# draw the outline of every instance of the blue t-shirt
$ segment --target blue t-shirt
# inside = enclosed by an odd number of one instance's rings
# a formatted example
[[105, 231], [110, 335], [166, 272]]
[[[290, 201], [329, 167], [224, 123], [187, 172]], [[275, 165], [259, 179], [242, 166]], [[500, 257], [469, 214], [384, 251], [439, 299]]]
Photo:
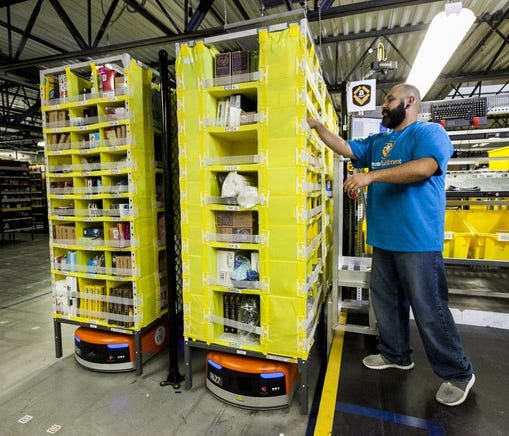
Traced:
[[439, 167], [435, 174], [422, 181], [406, 184], [397, 184], [374, 182], [368, 187], [367, 202], [367, 221], [368, 225], [367, 244], [386, 250], [408, 252], [431, 251], [442, 251], [444, 238], [445, 182], [447, 163], [453, 152], [453, 147], [445, 130], [439, 124], [416, 121], [400, 131], [378, 134], [362, 139], [348, 141], [356, 160], [351, 160], [355, 168], [368, 168], [372, 171], [393, 167], [419, 158], [432, 157], [437, 161]]

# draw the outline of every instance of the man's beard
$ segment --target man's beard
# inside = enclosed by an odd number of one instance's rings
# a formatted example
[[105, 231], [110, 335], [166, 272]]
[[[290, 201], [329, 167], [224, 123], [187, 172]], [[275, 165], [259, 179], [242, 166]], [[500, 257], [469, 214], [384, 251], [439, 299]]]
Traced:
[[401, 124], [405, 118], [406, 114], [403, 100], [399, 105], [395, 108], [389, 111], [385, 110], [382, 111], [382, 115], [383, 117], [381, 123], [385, 128], [393, 129]]

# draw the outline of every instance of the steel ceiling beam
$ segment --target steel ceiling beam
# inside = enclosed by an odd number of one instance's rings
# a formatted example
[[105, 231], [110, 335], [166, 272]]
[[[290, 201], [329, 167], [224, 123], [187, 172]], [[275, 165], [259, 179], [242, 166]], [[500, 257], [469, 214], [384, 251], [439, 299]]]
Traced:
[[68, 30], [71, 35], [74, 39], [80, 48], [83, 49], [88, 48], [88, 45], [77, 29], [76, 27], [58, 0], [49, 0], [49, 1]]
[[321, 12], [318, 10], [308, 11], [307, 15], [308, 21], [314, 21], [330, 19], [360, 14], [370, 13], [378, 11], [403, 7], [408, 7], [433, 3], [444, 3], [440, 0], [371, 0], [362, 2], [349, 4], [330, 8], [325, 11]]
[[509, 6], [502, 17], [496, 24], [490, 21], [487, 22], [496, 34], [501, 37], [503, 41], [487, 68], [487, 70], [491, 70], [491, 69], [498, 58], [507, 45], [509, 45], [509, 37], [504, 36], [500, 31], [499, 27], [502, 22], [509, 14]]
[[411, 64], [406, 58], [403, 54], [398, 48], [388, 37], [384, 35], [383, 37], [396, 52], [405, 63], [409, 66], [411, 66]]
[[335, 0], [323, 0], [319, 2], [319, 8], [321, 12], [322, 13], [330, 8], [330, 7], [334, 1]]
[[[98, 46], [110, 22], [119, 0], [113, 0], [109, 7], [107, 12], [105, 15], [92, 46], [94, 48]], [[90, 16], [89, 18], [89, 22], [91, 20]]]
[[18, 60], [26, 44], [29, 35], [30, 35], [36, 20], [38, 16], [41, 9], [42, 1], [44, 0], [38, 0], [31, 14], [18, 46], [17, 50], [14, 56], [14, 60]]
[[[66, 50], [52, 43], [34, 35], [28, 35], [28, 39], [32, 40], [40, 44], [59, 52], [65, 52]], [[10, 31], [23, 35], [24, 30], [10, 24], [0, 19], [0, 25]]]
[[285, 5], [286, 4], [288, 11], [294, 10], [294, 8], [293, 4], [291, 0], [284, 0]]
[[221, 25], [225, 25], [226, 21], [225, 22], [225, 17], [216, 11], [216, 8], [212, 7], [211, 6], [210, 12]]
[[201, 0], [197, 8], [194, 12], [190, 20], [187, 24], [185, 28], [185, 32], [191, 32], [196, 31], [203, 21], [206, 15], [211, 8], [214, 0]]
[[249, 20], [250, 18], [246, 11], [239, 0], [234, 0], [234, 4], [244, 20]]
[[135, 0], [124, 0], [125, 3], [145, 18], [152, 24], [156, 27], [161, 30], [167, 35], [174, 35], [174, 32], [155, 16], [151, 13]]
[[177, 35], [165, 36], [135, 41], [88, 49], [41, 57], [4, 65], [0, 65], [0, 72], [5, 71], [13, 71], [32, 67], [36, 67], [41, 64], [45, 64], [79, 58], [93, 57], [110, 53], [117, 53], [140, 47], [155, 46], [180, 42], [191, 41], [202, 38], [224, 34], [224, 29], [218, 27], [181, 35]]
[[177, 33], [182, 33], [182, 31], [177, 24], [173, 19], [164, 6], [161, 2], [160, 0], [155, 0], [156, 4], [158, 5], [162, 12], [174, 27], [175, 28]]

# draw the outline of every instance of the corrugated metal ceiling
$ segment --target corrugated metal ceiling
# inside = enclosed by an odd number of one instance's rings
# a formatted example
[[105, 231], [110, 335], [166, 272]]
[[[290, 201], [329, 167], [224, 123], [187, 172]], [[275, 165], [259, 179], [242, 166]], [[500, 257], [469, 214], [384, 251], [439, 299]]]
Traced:
[[[326, 1], [254, 0], [244, 1], [222, 0], [102, 0], [76, 1], [72, 0], [2, 0], [0, 4], [0, 80], [11, 79], [7, 83], [37, 84], [38, 70], [117, 52], [129, 52], [136, 58], [150, 65], [157, 65], [159, 49], [168, 50], [170, 61], [175, 55], [175, 42], [190, 39], [199, 39], [208, 34], [223, 32], [225, 27], [236, 27], [240, 22], [260, 18], [280, 20], [280, 14], [291, 14], [296, 17], [307, 14], [311, 31], [317, 45], [325, 78], [332, 92], [337, 91], [345, 81], [362, 79], [370, 74], [371, 64], [376, 58], [377, 43], [383, 43], [387, 58], [398, 62], [398, 69], [374, 74], [381, 88], [386, 88], [405, 79], [422, 40], [426, 29], [434, 15], [444, 9], [445, 1], [422, 0], [418, 1], [381, 0], [377, 1], [356, 0]], [[499, 91], [509, 91], [504, 88], [509, 79], [509, 6], [506, 0], [463, 0], [463, 6], [471, 9], [478, 19], [460, 48], [444, 70], [436, 85], [428, 95], [428, 99], [439, 99], [462, 86], [471, 86], [478, 93], [478, 84], [486, 85], [497, 84]], [[190, 18], [184, 14], [186, 4], [194, 12]], [[190, 26], [196, 24], [195, 19], [200, 25], [185, 32], [186, 22]], [[219, 44], [218, 49], [231, 49], [232, 42], [223, 47]], [[108, 11], [113, 11], [107, 22]]]

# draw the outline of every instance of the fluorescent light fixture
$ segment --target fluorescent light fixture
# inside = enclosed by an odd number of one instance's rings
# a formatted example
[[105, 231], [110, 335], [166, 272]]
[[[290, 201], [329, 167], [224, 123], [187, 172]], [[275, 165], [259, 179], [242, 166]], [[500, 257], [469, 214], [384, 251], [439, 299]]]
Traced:
[[463, 8], [461, 2], [445, 4], [445, 11], [441, 12], [434, 17], [427, 31], [423, 41], [406, 82], [406, 83], [416, 86], [419, 90], [423, 99], [438, 76], [460, 44], [476, 18], [473, 12], [469, 9]]

